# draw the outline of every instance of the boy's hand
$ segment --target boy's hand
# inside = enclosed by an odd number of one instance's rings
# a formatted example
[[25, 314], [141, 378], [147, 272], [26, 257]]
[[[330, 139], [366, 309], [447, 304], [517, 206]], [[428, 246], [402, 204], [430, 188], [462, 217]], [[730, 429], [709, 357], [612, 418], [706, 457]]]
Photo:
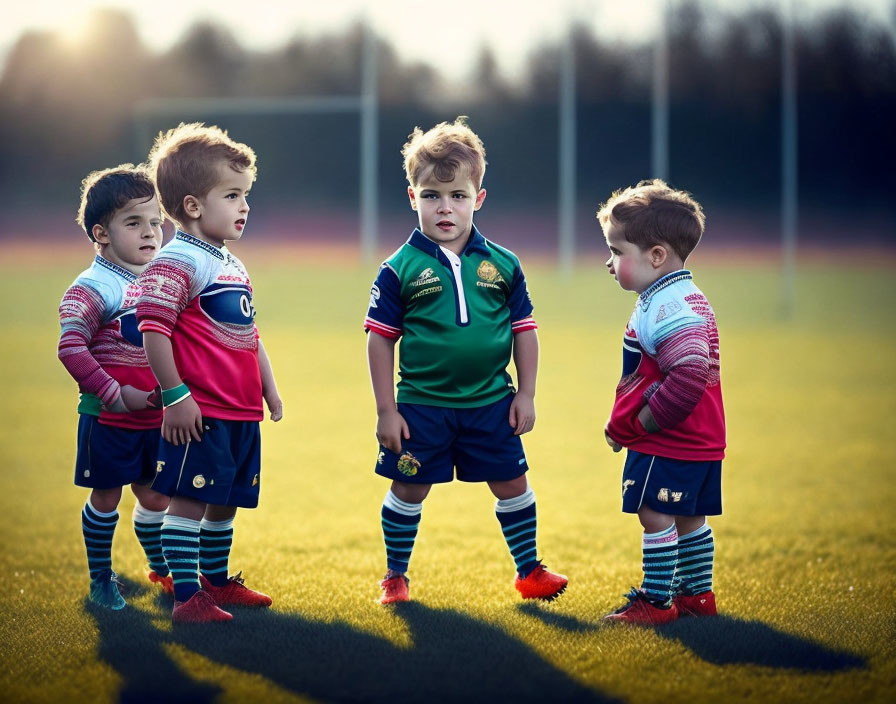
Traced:
[[152, 408], [152, 397], [155, 392], [147, 392], [130, 385], [121, 385], [121, 399], [129, 412], [132, 412]]
[[278, 394], [274, 393], [275, 394], [265, 395], [265, 399], [270, 415], [270, 419], [274, 422], [281, 420], [283, 416], [283, 406], [282, 401]]
[[187, 443], [191, 438], [200, 443], [203, 429], [201, 411], [192, 396], [188, 396], [182, 401], [164, 409], [161, 432], [165, 440], [176, 446]]
[[620, 452], [623, 448], [623, 446], [612, 439], [605, 428], [605, 440], [612, 450], [616, 453]]
[[379, 443], [391, 451], [397, 454], [401, 451], [402, 438], [406, 440], [410, 438], [409, 428], [404, 418], [395, 408], [384, 412], [378, 416], [376, 432], [376, 437]]
[[532, 396], [522, 392], [516, 392], [510, 408], [509, 417], [509, 423], [515, 430], [514, 435], [518, 436], [531, 431], [534, 427], [536, 417], [534, 399]]
[[649, 405], [645, 405], [640, 411], [638, 415], [638, 419], [645, 430], [649, 433], [655, 433], [660, 431], [661, 429], [657, 423]]

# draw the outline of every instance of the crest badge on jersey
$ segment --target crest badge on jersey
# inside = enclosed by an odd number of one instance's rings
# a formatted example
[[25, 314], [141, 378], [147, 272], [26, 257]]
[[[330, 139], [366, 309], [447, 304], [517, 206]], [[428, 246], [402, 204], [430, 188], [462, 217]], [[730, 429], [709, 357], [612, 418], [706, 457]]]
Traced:
[[483, 260], [480, 264], [477, 270], [477, 276], [482, 280], [488, 283], [496, 283], [505, 281], [493, 263], [487, 260]]
[[380, 297], [380, 291], [377, 285], [373, 284], [371, 288], [369, 306], [369, 308], [377, 308], [377, 301]]

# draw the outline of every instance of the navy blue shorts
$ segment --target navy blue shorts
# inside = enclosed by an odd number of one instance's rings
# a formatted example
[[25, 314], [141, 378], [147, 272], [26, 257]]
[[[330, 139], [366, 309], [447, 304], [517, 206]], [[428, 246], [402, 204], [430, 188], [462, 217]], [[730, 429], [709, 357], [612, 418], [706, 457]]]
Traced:
[[722, 514], [721, 487], [721, 460], [709, 461], [687, 461], [671, 459], [628, 450], [622, 478], [622, 490], [623, 512], [636, 514], [643, 504], [660, 513], [684, 516], [717, 515]]
[[399, 402], [398, 410], [409, 426], [410, 439], [402, 441], [402, 452], [397, 454], [380, 445], [375, 470], [377, 474], [403, 482], [423, 484], [451, 482], [456, 475], [458, 480], [472, 482], [511, 480], [525, 473], [528, 468], [521, 440], [509, 423], [509, 410], [515, 394], [511, 393], [493, 404], [474, 408], [453, 408]]
[[175, 446], [162, 439], [160, 443], [156, 477], [150, 488], [169, 496], [186, 496], [208, 504], [249, 508], [257, 507], [260, 487], [260, 431], [259, 422], [222, 420], [203, 417], [204, 430], [201, 442], [191, 441], [184, 445]]
[[160, 437], [160, 429], [139, 430], [122, 428], [100, 424], [97, 416], [82, 413], [79, 418], [74, 484], [79, 486], [97, 489], [110, 489], [133, 483], [149, 483], [154, 476]]

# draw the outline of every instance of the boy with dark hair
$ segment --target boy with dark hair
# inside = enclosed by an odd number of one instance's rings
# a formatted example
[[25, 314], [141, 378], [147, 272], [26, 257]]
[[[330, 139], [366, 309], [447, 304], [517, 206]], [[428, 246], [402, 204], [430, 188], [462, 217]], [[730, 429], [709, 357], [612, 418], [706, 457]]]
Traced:
[[606, 264], [622, 288], [640, 294], [624, 335], [622, 377], [616, 389], [616, 400], [604, 434], [607, 442], [615, 452], [628, 448], [622, 480], [623, 512], [637, 513], [644, 530], [642, 546], [644, 576], [640, 589], [631, 589], [626, 604], [605, 617], [609, 620], [645, 625], [665, 624], [680, 615], [709, 616], [717, 614], [712, 584], [714, 540], [705, 516], [721, 514], [721, 464], [725, 448], [725, 423], [720, 381], [719, 340], [713, 309], [683, 265], [703, 234], [706, 219], [700, 206], [689, 194], [673, 189], [657, 178], [614, 193], [597, 214], [611, 255]]
[[[409, 601], [407, 570], [421, 515], [423, 502], [433, 484], [458, 480], [486, 482], [498, 500], [495, 511], [517, 569], [515, 585], [523, 598], [554, 599], [566, 589], [567, 577], [549, 572], [537, 558], [535, 496], [526, 479], [528, 467], [520, 436], [534, 428], [535, 416], [534, 397], [538, 355], [537, 326], [523, 273], [516, 255], [484, 238], [471, 221], [487, 195], [481, 186], [486, 164], [483, 142], [466, 124], [463, 117], [450, 124], [443, 122], [425, 133], [417, 127], [403, 148], [410, 206], [419, 214], [419, 226], [404, 245], [383, 263], [372, 288], [366, 321], [368, 358], [378, 417], [376, 434], [380, 444], [375, 472], [393, 480], [380, 512], [389, 568], [382, 583], [381, 604]], [[394, 347], [401, 337], [397, 402], [394, 389]], [[505, 370], [513, 353], [518, 375], [518, 392]]]
[[260, 430], [264, 397], [274, 422], [282, 418], [282, 406], [269, 361], [255, 326], [251, 281], [242, 263], [228, 249], [225, 243], [241, 238], [249, 210], [247, 199], [256, 175], [255, 154], [248, 146], [235, 142], [220, 128], [184, 123], [158, 137], [149, 156], [163, 208], [179, 227], [173, 239], [141, 277], [142, 294], [137, 306], [137, 316], [152, 369], [161, 386], [163, 406], [162, 439], [154, 488], [173, 497], [162, 528], [163, 549], [174, 579], [173, 622], [229, 621], [233, 617], [220, 606], [268, 607], [272, 599], [245, 586], [240, 575], [227, 577], [236, 507], [257, 507], [260, 485]]
[[84, 179], [77, 220], [97, 251], [92, 265], [80, 274], [64, 294], [59, 309], [61, 332], [58, 348], [59, 359], [79, 385], [80, 395], [75, 484], [92, 489], [82, 512], [82, 527], [91, 581], [89, 599], [96, 604], [116, 610], [127, 605], [119, 591], [120, 582], [112, 568], [111, 550], [123, 485], [130, 484], [136, 497], [133, 525], [150, 564], [149, 578], [170, 592], [174, 587], [161, 551], [161, 524], [169, 498], [145, 486], [154, 477], [161, 419], [160, 400], [136, 324], [135, 305], [140, 290], [135, 280], [157, 253], [162, 241], [162, 219], [153, 183], [143, 166], [124, 165], [91, 173]]

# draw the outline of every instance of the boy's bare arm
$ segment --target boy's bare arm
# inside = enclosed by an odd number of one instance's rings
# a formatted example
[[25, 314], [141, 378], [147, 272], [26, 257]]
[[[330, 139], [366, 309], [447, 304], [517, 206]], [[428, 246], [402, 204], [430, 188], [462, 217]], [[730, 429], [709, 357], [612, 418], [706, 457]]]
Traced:
[[394, 349], [396, 340], [387, 338], [374, 332], [369, 332], [367, 344], [368, 364], [378, 417], [376, 432], [377, 439], [383, 446], [396, 453], [400, 452], [402, 438], [406, 439], [410, 438], [408, 425], [397, 409], [394, 393]]
[[521, 435], [533, 430], [536, 417], [534, 401], [538, 363], [539, 347], [538, 339], [536, 330], [532, 329], [514, 335], [513, 342], [513, 352], [517, 375], [518, 389], [510, 408], [509, 419], [510, 425], [515, 428], [515, 435]]
[[[201, 411], [192, 396], [188, 395], [180, 401], [166, 407], [163, 412], [162, 435], [165, 440], [175, 445], [185, 444], [192, 439], [200, 442], [203, 428]], [[146, 331], [143, 333], [144, 347], [150, 367], [163, 390], [175, 389], [183, 383], [176, 366], [170, 339], [162, 333]]]
[[276, 384], [273, 373], [272, 366], [260, 337], [258, 340], [258, 360], [262, 386], [262, 393], [269, 410], [271, 420], [276, 422], [282, 419], [283, 415], [283, 405]]

